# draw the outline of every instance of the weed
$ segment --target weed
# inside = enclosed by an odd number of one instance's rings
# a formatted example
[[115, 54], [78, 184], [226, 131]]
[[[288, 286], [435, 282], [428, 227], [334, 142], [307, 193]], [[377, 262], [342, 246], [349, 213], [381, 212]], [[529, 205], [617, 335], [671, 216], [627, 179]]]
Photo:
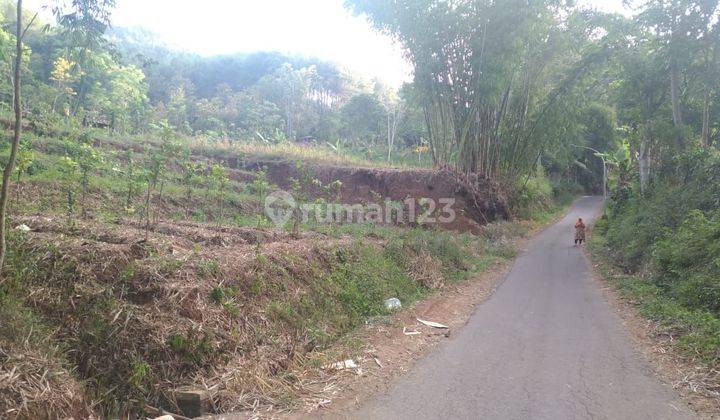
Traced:
[[663, 287], [637, 275], [618, 274], [613, 271], [613, 263], [614, 259], [606, 246], [606, 238], [596, 231], [589, 241], [589, 248], [595, 260], [599, 262], [605, 278], [619, 289], [622, 294], [631, 299], [639, 307], [641, 314], [657, 322], [660, 332], [676, 338], [674, 342], [677, 347], [686, 354], [692, 357], [696, 357], [710, 365], [715, 364], [720, 356], [717, 351], [720, 346], [720, 319], [713, 313], [705, 309], [699, 309], [683, 304], [683, 300], [668, 294]]
[[196, 364], [202, 363], [205, 358], [209, 356], [212, 351], [211, 341], [207, 333], [203, 332], [202, 335], [194, 330], [190, 330], [186, 333], [171, 333], [168, 337], [166, 342], [169, 348], [189, 363]]
[[66, 201], [66, 207], [67, 221], [69, 226], [73, 226], [74, 224], [75, 184], [78, 178], [78, 163], [69, 157], [66, 156], [60, 160], [59, 172], [61, 175], [61, 179], [64, 185], [67, 200]]
[[209, 177], [215, 191], [218, 208], [217, 225], [221, 226], [224, 215], [224, 204], [226, 197], [226, 190], [229, 182], [228, 171], [222, 164], [216, 164], [212, 166]]
[[219, 273], [219, 265], [217, 261], [208, 259], [200, 259], [195, 265], [195, 269], [197, 273], [200, 277], [205, 279], [217, 276]]
[[131, 361], [131, 374], [128, 380], [129, 383], [136, 388], [139, 387], [145, 383], [150, 374], [150, 365], [146, 362], [137, 360]]
[[217, 286], [212, 289], [210, 296], [211, 300], [218, 304], [223, 304], [233, 299], [239, 294], [239, 289], [234, 286]]

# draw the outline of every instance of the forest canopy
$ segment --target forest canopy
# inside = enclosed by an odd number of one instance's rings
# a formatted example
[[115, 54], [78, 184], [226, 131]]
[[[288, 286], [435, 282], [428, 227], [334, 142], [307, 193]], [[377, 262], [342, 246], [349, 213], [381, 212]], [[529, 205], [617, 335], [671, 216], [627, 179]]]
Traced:
[[[309, 57], [291, 56], [276, 52], [260, 52], [208, 57], [174, 50], [156, 41], [154, 34], [142, 28], [118, 28], [110, 26], [109, 16], [96, 16], [86, 29], [82, 19], [58, 18], [59, 24], [48, 25], [29, 13], [25, 15], [29, 24], [24, 42], [27, 52], [22, 69], [27, 98], [23, 105], [25, 115], [38, 130], [47, 131], [62, 125], [107, 128], [111, 133], [122, 134], [148, 133], [159, 121], [167, 121], [178, 133], [220, 139], [275, 142], [302, 139], [334, 142], [340, 137], [354, 140], [366, 146], [387, 144], [388, 126], [392, 129], [391, 137], [401, 137], [410, 144], [418, 144], [424, 128], [421, 118], [412, 112], [412, 100], [377, 80], [365, 80], [336, 64]], [[4, 30], [0, 35], [3, 51], [4, 74], [9, 74], [13, 34]], [[14, 3], [6, 0], [2, 4], [2, 19], [6, 28], [14, 25]], [[12, 97], [11, 83], [7, 78], [0, 88], [2, 103], [8, 113]], [[365, 107], [356, 105], [365, 100]]]
[[[380, 80], [366, 81], [331, 62], [269, 51], [209, 57], [174, 50], [156, 41], [153, 33], [141, 28], [115, 28], [110, 25], [113, 2], [80, 2], [68, 14], [56, 9], [57, 24], [48, 25], [29, 14], [22, 73], [28, 95], [23, 105], [25, 116], [39, 132], [49, 132], [60, 126], [100, 127], [117, 134], [149, 133], [164, 120], [180, 134], [210, 138], [268, 142], [307, 141], [348, 149], [372, 159], [390, 159], [400, 149], [428, 151], [430, 162], [510, 183], [535, 173], [538, 165], [559, 178], [572, 178], [587, 187], [598, 188], [601, 168], [596, 153], [614, 154], [619, 148], [637, 163], [640, 182], [646, 186], [654, 161], [693, 142], [710, 148], [718, 136], [718, 44], [717, 1], [634, 1], [632, 17], [597, 12], [565, 1], [518, 2], [424, 0], [419, 2], [347, 1], [348, 8], [369, 19], [379, 29], [395, 37], [414, 67], [414, 81], [398, 89], [384, 85]], [[10, 74], [13, 34], [2, 31], [4, 74]], [[1, 9], [6, 29], [13, 25], [14, 3], [5, 0]], [[9, 78], [0, 88], [0, 97], [8, 112], [13, 95]]]
[[[560, 215], [577, 197], [585, 196], [537, 247], [549, 251], [537, 266], [547, 272], [527, 279], [546, 285], [595, 287], [582, 253], [570, 245], [584, 246], [586, 226], [592, 257], [615, 273], [607, 279], [628, 295], [663, 338], [662, 350], [672, 341], [693, 363], [687, 386], [694, 387], [701, 363], [709, 373], [702, 381], [717, 399], [720, 331], [720, 0], [627, 0], [628, 14], [605, 13], [569, 0], [334, 0], [342, 13], [395, 40], [413, 68], [412, 80], [399, 87], [363, 78], [331, 61], [270, 51], [247, 52], [209, 57], [169, 48], [147, 29], [112, 26], [116, 0], [55, 1], [46, 15], [22, 7], [23, 1], [0, 0], [0, 127], [7, 136], [0, 146], [3, 180], [0, 192], [0, 385], [0, 412], [13, 418], [151, 417], [181, 410], [176, 395], [201, 403], [196, 390], [213, 394], [206, 410], [266, 414], [297, 409], [301, 400], [316, 408], [328, 405], [309, 388], [337, 394], [335, 375], [350, 373], [343, 359], [384, 367], [349, 334], [376, 323], [387, 336], [390, 318], [399, 306], [412, 309], [417, 300], [511, 261], [526, 235]], [[307, 0], [300, 5], [317, 12], [318, 2]], [[267, 27], [295, 36], [272, 20]]]

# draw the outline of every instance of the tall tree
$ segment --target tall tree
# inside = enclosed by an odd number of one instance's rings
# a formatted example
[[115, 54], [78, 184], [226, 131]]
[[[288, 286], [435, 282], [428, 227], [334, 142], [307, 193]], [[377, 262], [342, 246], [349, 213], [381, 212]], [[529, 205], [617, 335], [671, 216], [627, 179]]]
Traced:
[[570, 92], [590, 63], [578, 50], [584, 46], [574, 42], [567, 29], [572, 22], [566, 17], [572, 11], [561, 1], [539, 1], [511, 0], [504, 2], [488, 0], [452, 2], [434, 0], [385, 2], [381, 0], [358, 0], [347, 2], [357, 13], [366, 13], [378, 27], [396, 36], [405, 47], [407, 55], [414, 64], [415, 85], [423, 94], [427, 125], [434, 159], [439, 164], [455, 164], [460, 170], [486, 177], [503, 177], [513, 179], [532, 170], [541, 152], [548, 147], [551, 137], [543, 135], [539, 127], [551, 127], [550, 120], [562, 117], [558, 99]]
[[88, 78], [88, 73], [85, 68], [88, 64], [88, 53], [105, 45], [106, 41], [103, 36], [110, 24], [111, 12], [115, 5], [115, 0], [72, 0], [68, 8], [65, 3], [59, 3], [53, 10], [60, 25], [64, 28], [64, 32], [74, 49], [76, 71], [80, 73], [75, 101], [72, 112], [75, 116], [82, 105], [91, 86], [91, 82]]
[[707, 33], [712, 32], [713, 25], [717, 25], [718, 0], [647, 0], [640, 3], [637, 20], [640, 25], [653, 32], [660, 51], [665, 60], [668, 75], [673, 124], [677, 130], [679, 140], [683, 141], [684, 137], [683, 94], [683, 78], [695, 57], [707, 46], [697, 41], [703, 38]]
[[24, 35], [22, 25], [22, 0], [17, 0], [16, 33], [16, 44], [14, 68], [13, 89], [14, 128], [9, 159], [4, 169], [2, 185], [0, 191], [0, 270], [3, 267], [7, 248], [6, 239], [6, 214], [11, 178], [14, 168], [21, 136], [22, 128], [21, 95], [21, 70], [23, 47], [22, 40]]

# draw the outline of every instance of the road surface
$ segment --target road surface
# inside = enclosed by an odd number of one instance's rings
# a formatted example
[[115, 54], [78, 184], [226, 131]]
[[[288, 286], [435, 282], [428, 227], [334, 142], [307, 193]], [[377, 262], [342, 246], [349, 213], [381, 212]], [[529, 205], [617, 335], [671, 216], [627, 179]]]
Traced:
[[576, 201], [566, 217], [531, 240], [525, 252], [517, 259], [505, 280], [489, 300], [478, 307], [466, 326], [428, 356], [418, 362], [410, 372], [391, 385], [389, 391], [344, 417], [364, 419], [688, 419], [695, 416], [668, 385], [662, 384], [642, 357], [634, 348], [620, 318], [607, 303], [589, 271], [588, 262], [579, 248], [573, 247], [573, 223], [579, 217], [589, 221], [600, 212], [601, 198], [589, 197]]

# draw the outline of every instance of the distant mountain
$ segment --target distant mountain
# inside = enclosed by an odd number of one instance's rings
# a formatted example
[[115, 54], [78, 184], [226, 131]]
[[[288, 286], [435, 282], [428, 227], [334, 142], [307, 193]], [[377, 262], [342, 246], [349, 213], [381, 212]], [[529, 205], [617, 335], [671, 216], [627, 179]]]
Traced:
[[321, 68], [332, 68], [337, 71], [337, 65], [314, 58], [284, 54], [277, 52], [256, 52], [204, 57], [194, 53], [179, 51], [159, 41], [155, 34], [144, 28], [121, 28], [112, 28], [107, 35], [124, 62], [134, 64], [142, 68], [147, 76], [150, 89], [149, 94], [152, 101], [167, 97], [167, 88], [184, 82], [197, 98], [207, 98], [213, 96], [220, 85], [227, 85], [233, 90], [243, 90], [253, 85], [264, 76], [273, 72], [286, 62], [297, 68], [315, 65]]

